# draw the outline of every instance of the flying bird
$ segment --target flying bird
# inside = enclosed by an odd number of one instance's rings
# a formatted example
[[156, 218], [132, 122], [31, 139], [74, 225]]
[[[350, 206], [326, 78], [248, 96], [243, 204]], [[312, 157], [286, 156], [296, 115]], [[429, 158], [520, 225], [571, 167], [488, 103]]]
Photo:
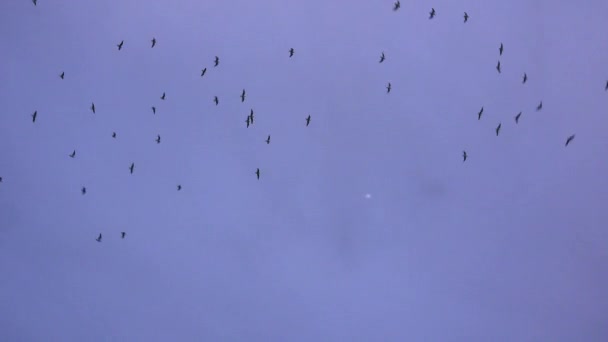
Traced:
[[177, 185], [177, 191], [179, 191], [183, 188], [182, 187], [181, 185]]
[[60, 78], [63, 79], [64, 79], [65, 72], [63, 72], [60, 74]]
[[76, 154], [76, 153], [75, 149], [69, 156], [69, 157], [74, 158]]
[[219, 64], [219, 57], [217, 56], [215, 56], [214, 67], [217, 67]]
[[608, 91], [608, 81], [606, 81], [605, 90], [606, 91]]
[[98, 237], [96, 239], [97, 242], [101, 242], [102, 236], [101, 232]]
[[568, 146], [570, 143], [575, 137], [574, 133], [573, 135], [569, 136], [566, 141], [565, 146]]
[[541, 110], [543, 106], [542, 102], [542, 100], [536, 108], [536, 111], [540, 111]]
[[37, 0], [32, 0], [33, 3], [36, 7], [37, 3]]
[[311, 118], [310, 114], [306, 119], [306, 126], [309, 126]]
[[247, 129], [249, 127], [251, 122], [250, 120], [250, 116], [247, 116], [246, 121], [246, 125]]
[[527, 78], [528, 78], [526, 73], [524, 73], [522, 81], [522, 84], [525, 84], [527, 82]]
[[379, 63], [382, 63], [385, 59], [385, 55], [383, 51], [380, 57]]
[[219, 105], [219, 100], [217, 96], [214, 97], [214, 101], [217, 107], [218, 103]]
[[502, 42], [499, 49], [499, 54], [502, 55], [503, 53], [503, 47], [504, 49], [503, 44]]
[[153, 114], [157, 113], [156, 112], [156, 109], [153, 105], [151, 108], [152, 108]]
[[156, 144], [160, 144], [161, 140], [161, 139], [160, 135], [157, 135], [157, 137], [155, 141], [158, 143]]
[[389, 82], [386, 87], [387, 91], [387, 94], [390, 93], [390, 92], [392, 88], [392, 86], [390, 82]]
[[201, 77], [203, 77], [205, 74], [207, 70], [207, 68], [203, 68], [205, 69], [202, 69], [201, 73]]
[[290, 48], [289, 52], [290, 54], [289, 56], [290, 58], [293, 57], [293, 56], [295, 52], [294, 48]]
[[37, 111], [35, 111], [32, 115], [32, 122], [35, 123], [37, 116]]
[[245, 100], [246, 93], [244, 88], [240, 97], [241, 98], [241, 102], [244, 102]]
[[463, 162], [465, 162], [467, 158], [467, 152], [465, 151], [463, 151]]
[[501, 64], [499, 60], [496, 67], [496, 68], [499, 73], [501, 73]]
[[95, 112], [95, 106], [93, 102], [90, 108], [95, 115], [96, 110]]
[[260, 177], [260, 170], [261, 169], [257, 168], [256, 173], [255, 171], [258, 181]]
[[478, 113], [478, 120], [480, 120], [484, 110], [484, 109], [483, 105]]
[[522, 114], [522, 112], [520, 112], [515, 116], [515, 121], [517, 125], [518, 123], [518, 122]]
[[151, 41], [152, 45], [151, 46], [152, 49], [154, 47], [156, 43], [156, 39], [154, 37]]
[[500, 135], [499, 134], [499, 132], [501, 128], [501, 123], [498, 123], [500, 124], [496, 127], [495, 132], [496, 130], [496, 136]]
[[429, 19], [433, 19], [436, 13], [435, 9], [433, 7], [431, 11], [429, 14]]
[[132, 163], [129, 168], [130, 170], [130, 174], [133, 174], [134, 168], [134, 163]]
[[116, 138], [116, 132], [113, 132], [112, 134], [112, 138]]
[[0, 184], [2, 181], [2, 177], [0, 177]]
[[160, 98], [161, 100], [165, 100], [166, 94], [164, 91], [162, 95]]
[[121, 50], [123, 46], [124, 42], [124, 40], [122, 41], [118, 44], [117, 43], [118, 50]]
[[469, 16], [466, 11], [465, 13], [464, 11], [464, 22], [465, 24], [468, 20]]
[[267, 139], [265, 140], [267, 144], [270, 144], [270, 137], [272, 136], [268, 135]]
[[124, 239], [126, 235], [126, 233], [125, 232], [121, 232], [121, 238]]
[[81, 189], [82, 196], [83, 195], [87, 194], [86, 193], [86, 187], [83, 186]]
[[394, 3], [394, 7], [393, 10], [396, 11], [400, 8], [401, 4], [400, 6], [400, 1], [398, 1]]
[[249, 117], [251, 122], [252, 125], [254, 122], [254, 113], [253, 109], [251, 109]]

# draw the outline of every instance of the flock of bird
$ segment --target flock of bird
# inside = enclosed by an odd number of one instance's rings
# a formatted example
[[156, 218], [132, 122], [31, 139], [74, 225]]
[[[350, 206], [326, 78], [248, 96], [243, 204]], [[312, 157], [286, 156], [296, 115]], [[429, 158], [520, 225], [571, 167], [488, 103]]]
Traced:
[[[250, 113], [246, 118], [246, 128], [254, 123], [254, 112], [252, 108]], [[429, 20], [434, 19], [437, 14], [436, 9], [432, 8], [429, 14]], [[569, 145], [576, 136], [573, 134], [568, 136], [565, 142], [565, 146]], [[245, 102], [247, 90], [243, 89], [240, 96], [241, 102]], [[500, 121], [495, 129], [496, 136], [498, 136], [503, 125]], [[518, 124], [523, 113], [521, 112], [514, 116], [515, 124]], [[400, 1], [396, 1], [392, 10], [396, 11], [400, 9], [401, 5]], [[502, 42], [498, 50], [500, 58], [503, 54], [505, 48]], [[477, 114], [478, 120], [481, 120], [484, 110], [483, 105]], [[218, 67], [220, 63], [220, 58], [215, 56], [213, 67]], [[37, 110], [31, 115], [33, 123], [35, 123], [39, 112]], [[525, 72], [522, 77], [522, 84], [526, 84], [529, 76]], [[393, 85], [389, 82], [386, 87], [386, 93], [390, 94]], [[312, 116], [308, 115], [305, 119], [306, 127], [310, 125]], [[124, 46], [124, 39], [117, 45], [118, 52], [122, 50]], [[501, 61], [499, 59], [496, 66], [497, 73], [501, 73]], [[288, 57], [291, 58], [296, 54], [294, 48], [290, 48]], [[383, 51], [380, 56], [379, 63], [385, 62], [386, 56]], [[463, 12], [464, 23], [468, 23], [469, 17], [467, 12]], [[256, 177], [259, 181], [261, 174], [260, 167], [255, 170]], [[462, 154], [463, 162], [467, 160], [468, 156], [467, 152], [463, 150]], [[135, 163], [131, 163], [129, 170], [132, 175], [134, 173]], [[219, 97], [215, 95], [213, 101], [217, 107], [219, 104]], [[155, 47], [157, 43], [156, 39], [152, 37], [151, 44], [151, 48]], [[207, 72], [207, 68], [203, 68], [199, 77], [204, 77]], [[96, 111], [95, 104], [91, 103], [90, 109], [95, 115]], [[536, 111], [541, 111], [543, 106], [542, 100], [536, 108]], [[155, 140], [157, 144], [161, 144], [161, 136], [159, 134]], [[85, 195], [87, 191], [86, 187], [82, 186], [81, 191], [82, 195]], [[266, 140], [266, 144], [270, 144], [272, 136], [268, 135]], [[73, 150], [69, 157], [76, 158], [76, 150]], [[59, 76], [62, 80], [65, 79], [65, 72], [61, 72]], [[95, 241], [102, 242], [101, 232]], [[159, 99], [166, 100], [166, 93], [163, 93]], [[152, 105], [151, 110], [156, 115], [156, 107]], [[126, 233], [121, 231], [121, 238], [125, 239]], [[117, 137], [116, 132], [112, 132], [112, 139]], [[606, 80], [605, 91], [608, 91], [608, 82]], [[177, 185], [178, 192], [182, 189], [182, 185]], [[32, 0], [33, 4], [37, 6], [37, 0]], [[0, 183], [4, 180], [0, 177]]]

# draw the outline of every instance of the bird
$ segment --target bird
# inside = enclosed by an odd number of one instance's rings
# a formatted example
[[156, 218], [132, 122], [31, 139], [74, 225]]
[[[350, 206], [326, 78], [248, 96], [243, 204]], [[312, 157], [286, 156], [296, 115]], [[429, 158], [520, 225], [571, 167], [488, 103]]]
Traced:
[[0, 177], [0, 184], [2, 181], [2, 177]]
[[501, 64], [499, 60], [496, 67], [496, 68], [499, 74], [500, 72], [501, 74]]
[[95, 106], [93, 102], [90, 108], [91, 110], [95, 115], [96, 110], [95, 112]]
[[293, 57], [293, 56], [295, 52], [294, 48], [290, 48], [289, 52], [290, 54], [289, 56], [290, 58]]
[[124, 42], [124, 40], [122, 40], [118, 45], [117, 43], [118, 50], [121, 50], [123, 46]]
[[435, 9], [433, 7], [431, 11], [429, 14], [429, 19], [433, 19], [436, 13]]
[[101, 242], [102, 236], [101, 232], [98, 237], [96, 239], [97, 242]]
[[134, 168], [134, 163], [132, 163], [129, 168], [130, 170], [130, 174], [133, 174]]
[[496, 130], [496, 136], [500, 135], [499, 134], [499, 132], [501, 128], [501, 123], [498, 123], [500, 124], [496, 127], [495, 132]]
[[400, 1], [398, 1], [394, 3], [394, 5], [393, 10], [396, 11], [400, 8]]
[[251, 109], [249, 117], [251, 122], [252, 125], [254, 122], [254, 113], [253, 109]]
[[464, 22], [465, 24], [468, 20], [469, 16], [466, 11], [465, 13], [464, 11]]
[[483, 105], [478, 113], [478, 120], [480, 120], [484, 110], [484, 109]]
[[153, 114], [157, 113], [156, 112], [156, 109], [153, 105], [151, 108], [152, 108]]
[[568, 146], [570, 143], [575, 137], [574, 133], [573, 135], [569, 136], [566, 141], [565, 146]]
[[160, 144], [161, 140], [161, 139], [160, 135], [157, 135], [157, 137], [155, 141], [158, 143], [156, 144]]
[[164, 91], [162, 95], [160, 98], [161, 100], [165, 100], [166, 94]]
[[246, 121], [246, 125], [247, 129], [249, 127], [251, 122], [250, 120], [250, 116], [247, 116]]
[[467, 152], [465, 151], [463, 151], [463, 162], [465, 162], [467, 158]]
[[125, 232], [121, 232], [121, 238], [124, 239], [126, 235], [126, 233]]
[[605, 90], [606, 91], [608, 91], [608, 81], [606, 81]]
[[390, 93], [390, 92], [392, 88], [392, 86], [390, 82], [389, 82], [386, 87], [387, 91], [387, 94]]
[[258, 181], [260, 177], [260, 170], [261, 169], [257, 168], [256, 173], [255, 171]]
[[504, 47], [502, 42], [499, 49], [499, 55], [502, 55], [503, 53], [503, 51]]
[[306, 119], [306, 126], [309, 126], [311, 118], [310, 114]]
[[517, 125], [518, 123], [518, 122], [520, 118], [520, 117], [522, 114], [522, 112], [519, 112], [515, 117], [515, 121]]
[[32, 0], [33, 3], [36, 7], [37, 3], [37, 0]]
[[270, 140], [271, 136], [269, 134], [266, 140], [265, 140], [267, 144], [270, 144]]
[[112, 134], [112, 138], [116, 138], [116, 132], [113, 132]]
[[385, 55], [383, 51], [380, 57], [379, 63], [382, 63], [385, 59]]
[[241, 97], [240, 95], [241, 99], [241, 102], [244, 102], [245, 100], [246, 93], [244, 88], [242, 91]]
[[541, 110], [543, 106], [542, 102], [542, 100], [536, 108], [536, 111], [540, 111]]
[[216, 105], [216, 107], [219, 103], [219, 101], [218, 96], [214, 96], [214, 101]]
[[183, 188], [182, 187], [181, 185], [177, 185], [177, 191], [179, 191]]
[[525, 72], [522, 79], [522, 84], [525, 84], [527, 81], [527, 75]]
[[75, 149], [69, 156], [69, 157], [74, 158], [76, 154], [76, 153]]
[[64, 79], [65, 72], [63, 72], [59, 75], [61, 79]]
[[217, 56], [215, 56], [214, 67], [217, 67], [219, 64], [219, 57]]
[[151, 41], [152, 45], [151, 43], [151, 48], [153, 48], [154, 47], [156, 43], [156, 39], [153, 37], [153, 39]]
[[37, 116], [37, 111], [35, 111], [32, 115], [32, 122], [35, 123]]
[[87, 194], [86, 193], [86, 187], [83, 186], [81, 189], [82, 196], [83, 195]]
[[207, 70], [207, 68], [203, 68], [205, 69], [202, 69], [201, 73], [201, 77], [203, 77], [205, 74]]

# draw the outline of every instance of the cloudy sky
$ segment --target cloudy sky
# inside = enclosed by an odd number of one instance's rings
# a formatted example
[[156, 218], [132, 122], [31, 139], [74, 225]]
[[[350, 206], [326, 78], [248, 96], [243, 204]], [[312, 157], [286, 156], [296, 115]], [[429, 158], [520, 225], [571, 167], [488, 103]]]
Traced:
[[[9, 341], [607, 341], [608, 337], [608, 227], [608, 115], [606, 23], [607, 1], [404, 1], [395, 13], [392, 1], [291, 0], [231, 1], [156, 0], [52, 1], [0, 1], [0, 340]], [[244, 121], [253, 108], [255, 123], [247, 129]], [[244, 103], [238, 98], [243, 88], [248, 93]], [[577, 137], [565, 148], [567, 136]], [[438, 14], [429, 21], [431, 6]], [[471, 17], [463, 24], [463, 11]], [[518, 125], [513, 118], [523, 112]]]

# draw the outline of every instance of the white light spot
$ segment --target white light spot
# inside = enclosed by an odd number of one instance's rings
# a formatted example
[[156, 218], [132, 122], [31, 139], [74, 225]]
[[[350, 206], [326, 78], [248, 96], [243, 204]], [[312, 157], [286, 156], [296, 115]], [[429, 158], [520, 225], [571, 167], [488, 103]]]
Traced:
[[366, 193], [368, 194], [365, 194], [365, 198], [368, 199], [370, 199], [372, 197], [370, 193]]

